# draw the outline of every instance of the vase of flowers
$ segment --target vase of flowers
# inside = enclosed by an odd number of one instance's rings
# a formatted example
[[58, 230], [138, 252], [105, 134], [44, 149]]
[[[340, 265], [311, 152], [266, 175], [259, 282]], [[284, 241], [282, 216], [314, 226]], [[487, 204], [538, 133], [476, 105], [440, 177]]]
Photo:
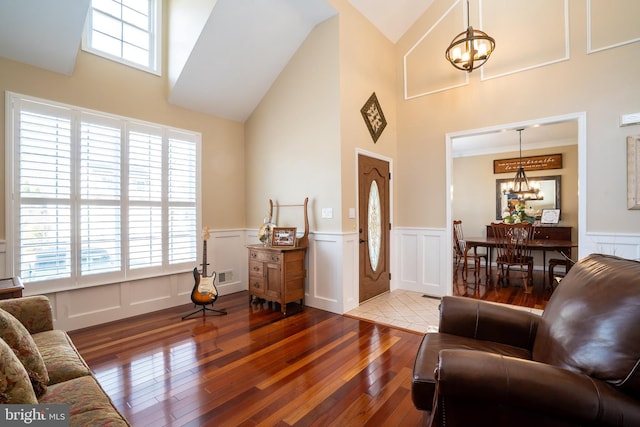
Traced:
[[275, 225], [272, 221], [271, 217], [268, 215], [263, 218], [263, 223], [258, 232], [258, 238], [266, 248], [271, 245], [271, 234], [272, 230]]
[[527, 211], [525, 204], [520, 202], [516, 205], [510, 210], [505, 210], [502, 215], [503, 222], [509, 224], [516, 224], [524, 222], [532, 223], [536, 220], [533, 216], [529, 216], [526, 211]]

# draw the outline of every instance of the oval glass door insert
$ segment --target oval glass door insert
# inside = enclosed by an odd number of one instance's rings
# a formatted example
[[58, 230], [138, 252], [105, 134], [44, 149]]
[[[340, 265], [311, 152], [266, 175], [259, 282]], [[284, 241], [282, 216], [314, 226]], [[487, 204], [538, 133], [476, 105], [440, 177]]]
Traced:
[[368, 239], [369, 259], [371, 267], [373, 271], [377, 270], [380, 255], [381, 241], [381, 226], [380, 203], [380, 197], [378, 187], [376, 181], [372, 181], [369, 193], [368, 206]]

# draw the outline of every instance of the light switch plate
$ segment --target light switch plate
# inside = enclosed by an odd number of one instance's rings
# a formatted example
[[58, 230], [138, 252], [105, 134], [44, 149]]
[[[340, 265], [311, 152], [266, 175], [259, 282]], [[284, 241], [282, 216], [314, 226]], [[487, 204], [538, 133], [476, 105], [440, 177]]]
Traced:
[[620, 126], [628, 126], [638, 124], [640, 124], [640, 111], [639, 113], [623, 114], [620, 118]]
[[354, 218], [356, 217], [356, 213], [355, 208], [349, 208], [348, 215], [349, 218]]
[[322, 208], [321, 214], [323, 219], [324, 218], [327, 219], [331, 219], [333, 216], [332, 208]]

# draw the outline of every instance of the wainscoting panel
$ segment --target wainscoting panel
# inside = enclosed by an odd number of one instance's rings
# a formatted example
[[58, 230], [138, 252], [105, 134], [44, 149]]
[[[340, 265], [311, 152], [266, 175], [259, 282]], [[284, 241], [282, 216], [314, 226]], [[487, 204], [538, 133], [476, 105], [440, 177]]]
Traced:
[[342, 266], [343, 300], [342, 313], [347, 312], [359, 306], [359, 233], [355, 233], [343, 235], [343, 257]]
[[615, 234], [593, 233], [586, 233], [586, 235], [580, 239], [579, 256], [581, 258], [591, 253], [599, 253], [618, 256], [624, 258], [636, 260], [640, 261], [640, 235], [634, 234]]
[[[214, 271], [218, 274], [215, 282], [216, 288], [221, 295], [228, 294], [248, 289], [247, 285], [248, 281], [248, 272], [247, 267], [248, 263], [247, 234], [245, 230], [227, 230], [213, 233], [208, 244], [208, 261], [210, 264], [208, 271]], [[255, 242], [250, 243], [260, 243], [255, 233]]]
[[[123, 282], [121, 288], [124, 293], [123, 295], [130, 305], [152, 305], [156, 302], [162, 300], [166, 300], [176, 293], [173, 285], [177, 284], [176, 275], [170, 275], [147, 279], [139, 280], [132, 282]], [[188, 283], [187, 279], [188, 275], [183, 273], [181, 282]], [[192, 279], [190, 285], [193, 285], [194, 281]], [[95, 288], [86, 288], [90, 290]]]
[[342, 235], [324, 233], [311, 235], [307, 256], [308, 265], [307, 270], [307, 291], [305, 297], [305, 304], [317, 308], [340, 314], [344, 313], [342, 297], [344, 284], [342, 279], [343, 241]]
[[[190, 295], [195, 282], [192, 271], [156, 277], [55, 292], [46, 294], [52, 303], [55, 327], [66, 330], [73, 330], [179, 305], [190, 303]], [[212, 231], [208, 244], [208, 272], [217, 271], [224, 271], [227, 279], [221, 286], [216, 278], [216, 286], [220, 295], [228, 294], [247, 289], [247, 230]], [[201, 258], [194, 267], [200, 268]], [[30, 295], [27, 287], [25, 294]], [[0, 255], [4, 257], [4, 251]]]
[[442, 296], [451, 293], [451, 275], [447, 273], [447, 262], [445, 258], [450, 251], [445, 229], [415, 228], [397, 228], [392, 231], [392, 240], [395, 244], [391, 246], [396, 255], [391, 258], [394, 262], [392, 268], [392, 289], [401, 289], [424, 293], [433, 296]]
[[399, 244], [397, 245], [400, 250], [398, 269], [393, 269], [399, 273], [400, 282], [407, 285], [418, 286], [418, 278], [420, 269], [418, 267], [420, 264], [418, 257], [418, 241], [419, 237], [417, 233], [410, 233], [401, 232], [398, 237]]

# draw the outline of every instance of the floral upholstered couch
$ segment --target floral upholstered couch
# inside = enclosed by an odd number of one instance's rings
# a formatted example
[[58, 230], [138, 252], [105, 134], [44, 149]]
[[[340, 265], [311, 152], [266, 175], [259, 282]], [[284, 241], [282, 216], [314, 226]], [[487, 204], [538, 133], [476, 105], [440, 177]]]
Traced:
[[66, 332], [53, 329], [52, 309], [48, 298], [44, 296], [32, 296], [16, 299], [0, 300], [0, 362], [0, 404], [69, 404], [69, 426], [130, 426], [116, 408], [91, 373], [89, 368], [76, 349]]

